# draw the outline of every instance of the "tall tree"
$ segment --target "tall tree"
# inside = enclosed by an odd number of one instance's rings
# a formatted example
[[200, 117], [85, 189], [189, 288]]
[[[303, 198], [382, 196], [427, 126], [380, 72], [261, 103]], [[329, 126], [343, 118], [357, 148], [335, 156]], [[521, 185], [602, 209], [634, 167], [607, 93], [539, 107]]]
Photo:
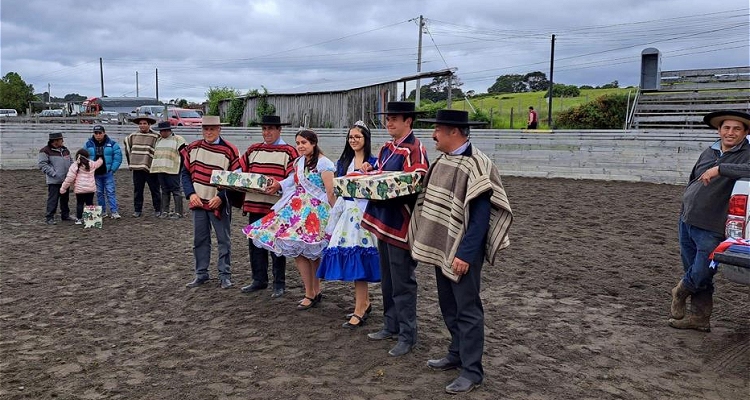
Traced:
[[506, 74], [508, 75], [503, 75], [497, 78], [495, 83], [490, 87], [488, 89], [488, 93], [517, 93], [526, 92], [527, 88], [524, 75], [516, 74]]
[[532, 92], [548, 90], [549, 86], [549, 81], [547, 78], [545, 73], [538, 71], [533, 71], [535, 72], [528, 73], [524, 76], [524, 80], [527, 86], [528, 90]]
[[[452, 76], [452, 80], [450, 76], [437, 76], [439, 77], [434, 77], [432, 81], [426, 85], [421, 86], [420, 91], [420, 98], [434, 102], [446, 100], [448, 96], [448, 87], [451, 87], [451, 94], [452, 98], [457, 98], [464, 97], [464, 93], [460, 88], [463, 84], [458, 76]], [[416, 88], [409, 93], [409, 99], [413, 100], [415, 98]]]
[[14, 72], [8, 72], [2, 79], [0, 82], [0, 108], [14, 109], [19, 112], [23, 112], [29, 104], [29, 103], [35, 99], [33, 85], [27, 85], [18, 73]]

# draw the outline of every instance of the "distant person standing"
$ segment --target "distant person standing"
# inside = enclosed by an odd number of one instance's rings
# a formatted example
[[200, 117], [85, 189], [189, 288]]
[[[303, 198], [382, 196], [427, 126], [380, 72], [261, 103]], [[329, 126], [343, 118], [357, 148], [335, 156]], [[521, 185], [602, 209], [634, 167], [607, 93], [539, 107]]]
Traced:
[[93, 205], [93, 201], [96, 190], [95, 174], [95, 170], [105, 163], [103, 157], [93, 162], [87, 158], [89, 152], [83, 148], [77, 151], [75, 162], [72, 163], [68, 171], [65, 179], [60, 189], [60, 193], [68, 192], [68, 188], [72, 186], [77, 199], [75, 224], [78, 225], [84, 224], [82, 220], [83, 216], [84, 206], [89, 206]]
[[157, 121], [153, 118], [146, 115], [140, 115], [133, 119], [133, 122], [137, 124], [139, 130], [127, 136], [123, 143], [126, 157], [133, 177], [134, 195], [134, 212], [132, 216], [137, 218], [142, 216], [144, 190], [147, 183], [151, 194], [154, 211], [154, 215], [158, 218], [161, 214], [161, 194], [157, 175], [150, 172], [155, 150], [155, 146], [158, 139], [159, 135], [150, 128]]
[[[151, 174], [156, 174], [161, 188], [162, 207], [161, 210], [161, 218], [180, 219], [183, 215], [183, 203], [179, 172], [180, 172], [181, 163], [180, 150], [187, 145], [183, 136], [173, 134], [171, 124], [167, 121], [163, 121], [158, 124], [157, 128], [160, 136], [155, 145], [154, 157], [150, 171]], [[174, 212], [170, 214], [170, 198], [174, 198]]]
[[[240, 165], [243, 172], [260, 174], [275, 181], [281, 182], [294, 171], [294, 161], [299, 155], [295, 147], [286, 143], [281, 137], [282, 127], [290, 124], [281, 121], [279, 116], [262, 116], [261, 125], [263, 142], [250, 145], [246, 151], [240, 158]], [[252, 240], [248, 240], [249, 253], [252, 275], [252, 283], [241, 288], [242, 292], [249, 293], [268, 288], [269, 250], [256, 246]], [[249, 193], [245, 195], [242, 211], [248, 215], [249, 225], [255, 222], [271, 212], [271, 207], [279, 200], [279, 196], [259, 193]], [[273, 282], [273, 291], [270, 297], [275, 298], [283, 296], [286, 289], [285, 281], [286, 263], [286, 257], [270, 252], [272, 262]]]
[[97, 202], [102, 208], [102, 215], [107, 215], [107, 203], [109, 206], [110, 218], [117, 219], [121, 218], [116, 197], [116, 190], [114, 174], [119, 168], [122, 162], [122, 152], [118, 143], [107, 136], [103, 125], [95, 125], [93, 128], [93, 136], [86, 142], [85, 147], [92, 161], [103, 159], [104, 163], [96, 169], [94, 174], [96, 183]]
[[47, 146], [43, 147], [38, 154], [38, 166], [45, 175], [48, 188], [48, 192], [45, 219], [48, 225], [55, 225], [54, 215], [59, 204], [62, 221], [73, 220], [70, 216], [69, 199], [69, 190], [62, 193], [59, 192], [69, 169], [72, 163], [70, 152], [68, 148], [64, 146], [63, 134], [60, 132], [49, 133]]
[[533, 106], [529, 106], [529, 110], [528, 121], [527, 129], [537, 129], [538, 121], [538, 115], [536, 111], [534, 110]]
[[232, 214], [229, 191], [218, 189], [210, 183], [213, 170], [233, 171], [239, 168], [239, 154], [237, 148], [220, 136], [221, 129], [219, 116], [203, 116], [202, 121], [202, 138], [184, 147], [181, 151], [183, 166], [180, 173], [183, 190], [189, 203], [193, 218], [193, 250], [195, 261], [195, 279], [187, 284], [187, 288], [195, 288], [207, 282], [209, 278], [208, 270], [211, 254], [211, 229], [215, 231], [218, 247], [218, 255], [217, 268], [219, 272], [219, 283], [222, 289], [227, 289], [233, 286], [231, 279], [231, 235], [230, 231]]

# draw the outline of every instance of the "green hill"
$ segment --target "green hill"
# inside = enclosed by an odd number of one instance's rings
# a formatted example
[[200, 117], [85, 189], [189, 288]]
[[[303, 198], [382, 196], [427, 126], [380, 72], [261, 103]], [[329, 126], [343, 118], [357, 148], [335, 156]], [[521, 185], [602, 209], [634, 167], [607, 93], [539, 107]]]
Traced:
[[[545, 91], [538, 92], [495, 94], [488, 94], [472, 97], [467, 100], [463, 99], [453, 101], [451, 109], [465, 110], [472, 114], [475, 110], [488, 116], [492, 115], [493, 123], [492, 129], [525, 129], [528, 116], [528, 107], [532, 105], [538, 113], [539, 119], [539, 129], [548, 129], [548, 99], [544, 98]], [[627, 95], [629, 91], [633, 97], [638, 88], [632, 87], [628, 88], [598, 89], [581, 89], [579, 97], [553, 98], [553, 117], [557, 113], [580, 104], [591, 101], [602, 95], [615, 93]], [[430, 106], [431, 110], [434, 107], [445, 108], [445, 102], [440, 102]], [[511, 109], [513, 114], [511, 125]]]

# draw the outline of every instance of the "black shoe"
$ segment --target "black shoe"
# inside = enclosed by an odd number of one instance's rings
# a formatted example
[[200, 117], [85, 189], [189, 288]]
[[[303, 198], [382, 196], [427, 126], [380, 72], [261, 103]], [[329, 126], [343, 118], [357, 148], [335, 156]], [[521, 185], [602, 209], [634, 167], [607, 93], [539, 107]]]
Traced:
[[76, 219], [70, 216], [64, 216], [66, 217], [61, 217], [61, 220], [64, 221], [75, 221]]
[[48, 219], [44, 222], [48, 225], [55, 225], [58, 223], [53, 219]]
[[[318, 304], [316, 301], [317, 296], [313, 298], [307, 297], [309, 296], [304, 296], [304, 299], [299, 302], [297, 306], [297, 310], [307, 310], [311, 308], [316, 306]], [[305, 299], [309, 300], [309, 304], [305, 305], [302, 303]]]
[[245, 286], [241, 288], [241, 292], [246, 293], [251, 293], [259, 290], [263, 290], [267, 288], [267, 284], [262, 284], [257, 282], [253, 282], [249, 285]]
[[452, 394], [467, 393], [481, 385], [471, 381], [467, 378], [460, 376], [452, 382], [452, 383], [445, 387], [446, 393]]
[[[372, 310], [372, 306], [371, 302], [369, 306], [368, 304], [368, 307], [362, 317], [364, 320], [368, 319], [370, 314]], [[349, 320], [355, 315], [353, 312], [351, 313], [346, 314], [345, 319]]]
[[352, 314], [352, 318], [354, 318], [359, 322], [355, 324], [353, 324], [349, 321], [345, 322], [342, 326], [343, 328], [350, 329], [355, 329], [361, 327], [365, 324], [366, 320], [362, 317], [358, 315], [354, 314]]
[[396, 357], [402, 356], [408, 353], [412, 350], [413, 346], [412, 345], [405, 342], [400, 341], [387, 353], [391, 356]]
[[201, 278], [197, 278], [197, 276], [195, 279], [187, 284], [186, 285], [187, 288], [194, 288], [202, 285], [208, 281], [208, 277]]
[[369, 339], [373, 340], [377, 340], [394, 339], [397, 335], [388, 331], [384, 329], [381, 330], [377, 332], [371, 333], [367, 335]]
[[272, 295], [271, 293], [271, 298], [278, 298], [282, 297], [285, 293], [285, 289], [283, 288], [276, 288], [278, 289], [274, 289]]
[[160, 218], [162, 216], [162, 212], [158, 211], [155, 211], [154, 213], [154, 217], [156, 218]]
[[460, 368], [461, 365], [460, 362], [455, 362], [451, 361], [447, 358], [443, 358], [439, 359], [432, 359], [427, 361], [428, 367], [434, 370], [445, 371]]
[[228, 289], [232, 287], [233, 285], [233, 284], [229, 278], [223, 278], [221, 279], [220, 280], [220, 287], [223, 289]]
[[142, 216], [142, 212], [134, 212], [132, 215], [133, 218], [138, 218]]

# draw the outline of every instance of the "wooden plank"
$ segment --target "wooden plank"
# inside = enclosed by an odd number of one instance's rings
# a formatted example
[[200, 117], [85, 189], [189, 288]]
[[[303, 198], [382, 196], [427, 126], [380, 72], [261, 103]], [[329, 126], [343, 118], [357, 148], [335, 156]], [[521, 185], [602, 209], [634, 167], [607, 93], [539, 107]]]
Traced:
[[660, 88], [661, 91], [668, 91], [672, 90], [676, 91], [693, 90], [723, 89], [744, 89], [749, 88], [750, 84], [746, 79], [741, 81], [731, 81], [727, 82], [715, 81], [702, 83], [696, 82], [688, 82], [671, 85], [667, 84], [662, 84]]

